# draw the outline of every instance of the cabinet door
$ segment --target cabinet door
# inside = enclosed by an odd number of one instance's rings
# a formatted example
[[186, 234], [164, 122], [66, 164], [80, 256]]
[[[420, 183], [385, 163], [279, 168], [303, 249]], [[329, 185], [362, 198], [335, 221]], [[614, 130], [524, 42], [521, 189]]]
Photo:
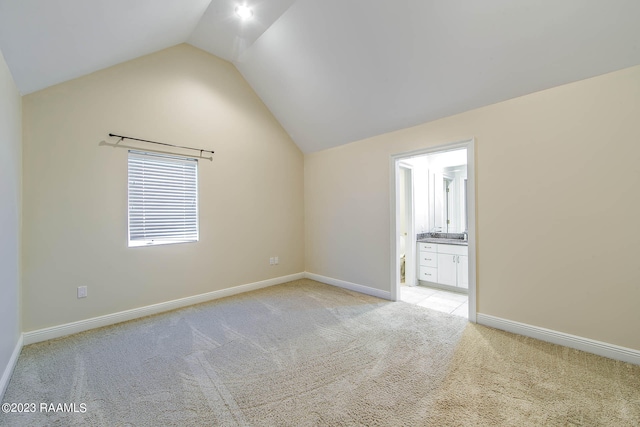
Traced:
[[468, 256], [459, 255], [457, 261], [457, 275], [458, 285], [456, 286], [463, 288], [468, 289], [469, 286], [468, 281]]
[[456, 259], [457, 255], [443, 254], [438, 254], [438, 283], [447, 285], [456, 286], [457, 284], [457, 266]]

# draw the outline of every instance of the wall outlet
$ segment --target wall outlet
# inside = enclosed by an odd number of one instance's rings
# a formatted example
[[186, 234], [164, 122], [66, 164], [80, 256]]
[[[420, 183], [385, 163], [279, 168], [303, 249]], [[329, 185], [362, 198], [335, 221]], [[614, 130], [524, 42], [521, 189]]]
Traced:
[[275, 257], [274, 258], [274, 264], [277, 265], [279, 264], [279, 257], [277, 256]]
[[77, 288], [77, 297], [78, 299], [87, 297], [87, 286], [81, 286]]
[[274, 257], [270, 257], [269, 262], [270, 265], [274, 265], [275, 264], [275, 260]]

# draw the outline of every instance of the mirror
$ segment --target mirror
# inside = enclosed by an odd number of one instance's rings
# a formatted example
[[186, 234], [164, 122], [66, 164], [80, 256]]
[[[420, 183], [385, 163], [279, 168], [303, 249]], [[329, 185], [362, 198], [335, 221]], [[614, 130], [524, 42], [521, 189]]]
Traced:
[[444, 168], [442, 175], [442, 184], [443, 188], [442, 199], [442, 206], [443, 212], [441, 216], [442, 220], [440, 224], [434, 225], [441, 227], [443, 232], [450, 233], [461, 233], [467, 231], [466, 195], [467, 169], [466, 165], [459, 165]]
[[403, 161], [411, 166], [413, 171], [414, 223], [416, 233], [436, 232], [449, 233], [462, 233], [468, 230], [467, 215], [467, 194], [466, 190], [467, 176], [467, 149], [458, 149], [418, 156]]
[[468, 230], [467, 209], [467, 177], [466, 150], [459, 150], [430, 156], [428, 176], [429, 219], [430, 231], [448, 233], [462, 233]]

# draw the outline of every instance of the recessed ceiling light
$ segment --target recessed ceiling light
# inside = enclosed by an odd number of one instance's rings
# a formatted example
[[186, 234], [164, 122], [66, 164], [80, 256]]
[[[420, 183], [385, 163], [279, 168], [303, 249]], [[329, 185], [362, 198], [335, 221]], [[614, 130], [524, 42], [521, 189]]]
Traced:
[[236, 15], [240, 17], [241, 19], [245, 20], [249, 19], [253, 16], [253, 12], [251, 8], [245, 5], [240, 5], [236, 6], [235, 11]]

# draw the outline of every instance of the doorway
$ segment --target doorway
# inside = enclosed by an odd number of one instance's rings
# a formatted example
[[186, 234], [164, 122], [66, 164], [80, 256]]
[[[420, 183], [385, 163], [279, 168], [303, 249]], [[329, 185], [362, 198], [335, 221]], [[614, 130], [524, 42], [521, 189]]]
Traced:
[[[452, 238], [464, 238], [465, 254], [468, 247], [468, 257], [463, 255], [447, 255], [446, 260], [457, 260], [457, 284], [466, 288], [457, 290], [466, 292], [468, 299], [468, 319], [475, 324], [476, 318], [476, 279], [475, 198], [475, 162], [474, 139], [431, 147], [419, 150], [392, 155], [390, 163], [390, 187], [391, 235], [396, 237], [391, 239], [391, 295], [393, 300], [397, 301], [401, 299], [401, 289], [407, 289], [406, 284], [413, 283], [438, 288], [439, 283], [427, 277], [427, 272], [436, 272], [437, 265], [426, 267], [419, 259], [424, 248], [418, 248], [417, 238], [420, 234], [423, 243], [425, 237]], [[423, 158], [435, 159], [450, 157], [455, 154], [462, 157], [465, 172], [460, 172], [460, 165], [451, 164], [431, 169], [427, 175], [417, 166]], [[407, 213], [407, 178], [409, 171], [412, 179], [411, 189], [415, 194], [411, 204], [413, 233], [406, 224], [410, 217]], [[405, 256], [405, 284], [401, 280], [402, 254]], [[410, 267], [406, 261], [408, 252], [414, 252], [414, 264]], [[443, 241], [437, 240], [439, 247], [443, 250], [450, 247]], [[428, 201], [424, 193], [427, 184], [429, 189]], [[417, 286], [409, 291], [423, 290], [423, 286]]]

